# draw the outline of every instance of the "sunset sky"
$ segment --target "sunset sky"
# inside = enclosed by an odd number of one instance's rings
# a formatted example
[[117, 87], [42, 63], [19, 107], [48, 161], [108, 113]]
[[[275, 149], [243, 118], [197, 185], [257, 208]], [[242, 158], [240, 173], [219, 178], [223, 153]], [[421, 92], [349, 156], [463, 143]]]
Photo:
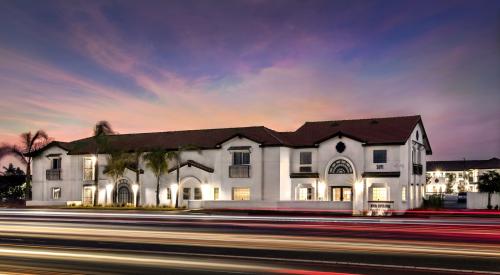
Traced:
[[68, 141], [89, 136], [96, 120], [108, 120], [119, 133], [261, 125], [277, 130], [294, 130], [306, 121], [409, 115], [421, 114], [434, 152], [432, 159], [478, 159], [500, 156], [500, 1], [202, 1], [0, 1], [0, 142], [16, 142], [21, 131], [44, 129], [56, 140]]

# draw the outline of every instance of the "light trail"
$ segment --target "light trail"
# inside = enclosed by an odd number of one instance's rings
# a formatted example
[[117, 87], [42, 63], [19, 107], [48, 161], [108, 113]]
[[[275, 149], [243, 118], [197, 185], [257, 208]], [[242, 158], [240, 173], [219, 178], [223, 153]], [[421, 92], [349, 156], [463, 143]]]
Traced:
[[105, 218], [107, 217], [118, 218], [137, 219], [141, 220], [146, 219], [169, 220], [169, 219], [184, 220], [210, 220], [255, 221], [284, 222], [331, 222], [329, 223], [342, 222], [379, 224], [442, 224], [453, 225], [476, 224], [495, 224], [500, 225], [500, 213], [499, 218], [477, 219], [458, 218], [452, 219], [436, 219], [384, 217], [380, 218], [370, 217], [311, 217], [289, 216], [255, 216], [233, 215], [218, 215], [196, 214], [167, 214], [167, 212], [161, 213], [126, 213], [106, 212], [106, 210], [98, 210], [104, 212], [91, 212], [70, 210], [66, 211], [32, 210], [14, 210], [4, 209], [0, 211], [0, 216], [14, 216], [69, 217]]
[[0, 226], [0, 235], [18, 237], [22, 236], [35, 238], [41, 236], [45, 238], [102, 241], [112, 241], [130, 243], [146, 243], [155, 244], [162, 243], [195, 246], [226, 247], [247, 249], [251, 248], [256, 249], [271, 248], [276, 250], [329, 252], [334, 251], [359, 251], [373, 253], [403, 253], [445, 255], [452, 255], [466, 257], [491, 257], [500, 259], [500, 246], [484, 244], [479, 245], [454, 242], [430, 242], [411, 240], [378, 240], [331, 237], [293, 236], [279, 236], [275, 235], [187, 232], [132, 229], [124, 228], [74, 227], [54, 224], [26, 223], [14, 225], [2, 222]]

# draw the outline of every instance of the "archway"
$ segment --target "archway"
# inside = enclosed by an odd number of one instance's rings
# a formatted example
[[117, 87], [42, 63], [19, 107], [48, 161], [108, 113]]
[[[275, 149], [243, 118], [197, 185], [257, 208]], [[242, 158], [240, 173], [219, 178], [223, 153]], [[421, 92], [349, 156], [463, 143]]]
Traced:
[[178, 195], [179, 201], [179, 206], [182, 207], [187, 207], [188, 205], [188, 201], [191, 200], [202, 200], [202, 185], [201, 181], [197, 178], [193, 176], [189, 176], [182, 179], [181, 182], [178, 192], [180, 192], [179, 197]]
[[131, 191], [129, 181], [126, 179], [122, 179], [118, 181], [117, 188], [117, 193], [116, 202], [119, 204], [128, 204], [133, 203], [133, 195]]
[[355, 167], [352, 161], [344, 157], [332, 159], [325, 168], [325, 180], [326, 188], [324, 196], [327, 200], [335, 202], [339, 202], [352, 203], [353, 197], [353, 192], [354, 184], [356, 181], [356, 174]]

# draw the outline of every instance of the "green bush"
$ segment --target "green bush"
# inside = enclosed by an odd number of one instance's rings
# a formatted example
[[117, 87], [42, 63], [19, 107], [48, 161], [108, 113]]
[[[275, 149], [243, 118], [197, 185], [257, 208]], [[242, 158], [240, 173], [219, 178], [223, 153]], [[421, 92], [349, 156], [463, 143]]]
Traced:
[[427, 209], [438, 209], [443, 208], [444, 202], [444, 195], [440, 194], [433, 194], [435, 195], [430, 195], [426, 200], [424, 197], [423, 202], [423, 207]]

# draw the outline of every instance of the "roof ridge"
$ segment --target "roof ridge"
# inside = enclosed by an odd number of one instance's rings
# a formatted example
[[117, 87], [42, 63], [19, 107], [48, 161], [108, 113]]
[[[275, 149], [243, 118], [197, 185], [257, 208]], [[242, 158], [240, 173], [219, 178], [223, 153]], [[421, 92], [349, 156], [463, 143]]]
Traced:
[[357, 119], [349, 119], [333, 120], [329, 120], [311, 121], [305, 121], [303, 125], [307, 123], [317, 123], [334, 122], [353, 121], [375, 120], [380, 119], [390, 119], [403, 118], [422, 117], [419, 115], [407, 115], [405, 116], [400, 116], [382, 117], [363, 118]]

